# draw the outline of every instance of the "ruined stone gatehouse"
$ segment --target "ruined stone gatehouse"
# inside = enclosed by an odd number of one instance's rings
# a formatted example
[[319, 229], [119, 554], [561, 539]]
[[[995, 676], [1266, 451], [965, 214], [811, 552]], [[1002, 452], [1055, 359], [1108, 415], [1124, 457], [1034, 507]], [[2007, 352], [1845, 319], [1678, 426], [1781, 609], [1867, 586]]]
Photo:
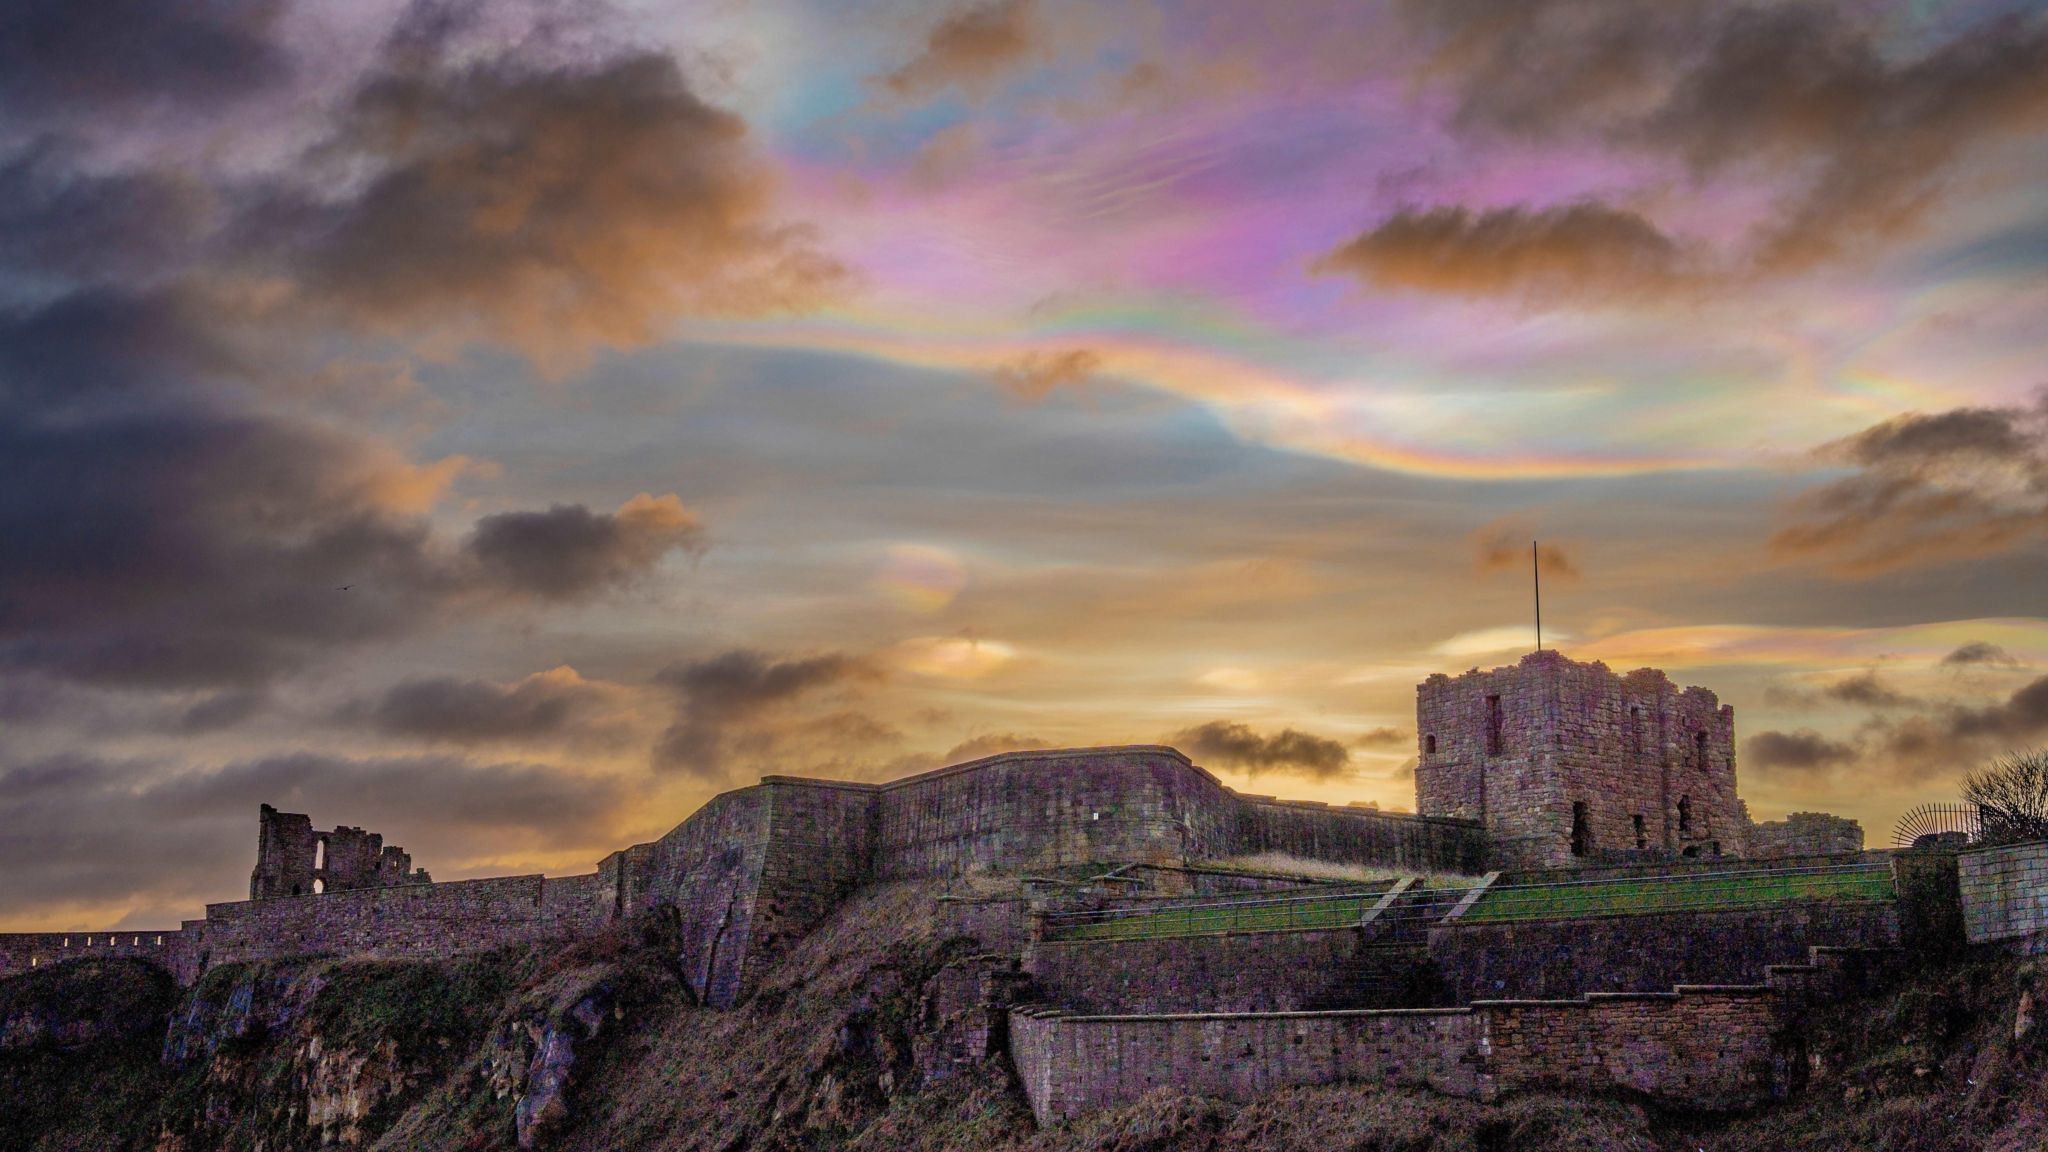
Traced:
[[1434, 674], [1418, 687], [1418, 806], [1422, 815], [1476, 820], [1485, 828], [1494, 867], [1555, 867], [1594, 862], [1743, 855], [1750, 822], [1736, 791], [1733, 710], [1705, 688], [1676, 686], [1662, 671], [1644, 668], [1619, 676], [1600, 663], [1578, 663], [1554, 651], [1539, 651], [1510, 666], [1452, 676]]
[[330, 831], [315, 831], [307, 814], [284, 813], [265, 803], [259, 811], [258, 859], [251, 876], [250, 895], [253, 900], [430, 883], [432, 879], [424, 869], [414, 870], [410, 855], [397, 846], [384, 847], [382, 835], [342, 825]]

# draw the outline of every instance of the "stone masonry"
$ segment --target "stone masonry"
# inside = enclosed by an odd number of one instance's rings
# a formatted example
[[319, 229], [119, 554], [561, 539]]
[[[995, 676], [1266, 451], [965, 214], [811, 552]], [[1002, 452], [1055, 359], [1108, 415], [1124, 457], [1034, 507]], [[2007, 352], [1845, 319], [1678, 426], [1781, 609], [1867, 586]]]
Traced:
[[251, 900], [431, 883], [425, 870], [413, 870], [410, 856], [397, 846], [384, 847], [381, 835], [342, 825], [326, 832], [314, 830], [308, 815], [283, 813], [265, 803], [259, 810], [258, 860], [251, 877]]
[[1743, 854], [1750, 821], [1736, 792], [1733, 710], [1704, 688], [1678, 688], [1660, 671], [1643, 668], [1619, 677], [1601, 663], [1578, 663], [1554, 651], [1539, 651], [1506, 668], [1429, 677], [1418, 689], [1418, 808], [1424, 815], [1479, 820], [1488, 834], [1492, 867], [1564, 867], [1604, 860], [1693, 858]]

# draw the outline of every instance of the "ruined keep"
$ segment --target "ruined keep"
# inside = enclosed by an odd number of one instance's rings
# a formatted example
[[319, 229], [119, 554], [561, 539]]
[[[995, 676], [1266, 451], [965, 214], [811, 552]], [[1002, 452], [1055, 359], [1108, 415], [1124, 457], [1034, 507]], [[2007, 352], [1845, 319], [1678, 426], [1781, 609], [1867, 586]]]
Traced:
[[1601, 663], [1578, 663], [1554, 651], [1537, 651], [1508, 667], [1430, 677], [1418, 687], [1418, 808], [1423, 815], [1477, 820], [1487, 833], [1493, 867], [1567, 867], [1589, 863], [1741, 855], [1745, 852], [1750, 821], [1736, 791], [1733, 710], [1705, 688], [1678, 688], [1662, 671], [1645, 668], [1618, 676]]
[[251, 874], [250, 897], [254, 900], [431, 883], [431, 878], [424, 869], [414, 870], [408, 854], [397, 846], [384, 847], [381, 835], [342, 825], [330, 831], [315, 831], [307, 814], [284, 813], [265, 803], [260, 807], [257, 862]]

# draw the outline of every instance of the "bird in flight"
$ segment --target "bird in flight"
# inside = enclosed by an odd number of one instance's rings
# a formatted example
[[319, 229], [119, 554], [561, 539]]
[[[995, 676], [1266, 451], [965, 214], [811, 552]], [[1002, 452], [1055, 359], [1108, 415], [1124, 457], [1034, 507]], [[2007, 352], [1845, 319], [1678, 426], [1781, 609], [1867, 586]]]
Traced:
[[343, 591], [347, 591], [351, 589], [354, 585], [344, 585], [339, 587], [337, 590]]

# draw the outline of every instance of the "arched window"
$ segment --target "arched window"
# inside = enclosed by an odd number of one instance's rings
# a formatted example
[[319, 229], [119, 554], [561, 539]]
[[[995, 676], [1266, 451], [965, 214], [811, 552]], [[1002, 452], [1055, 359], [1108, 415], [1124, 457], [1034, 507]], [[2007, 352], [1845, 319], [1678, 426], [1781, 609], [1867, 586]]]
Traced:
[[1573, 802], [1570, 848], [1572, 856], [1584, 857], [1590, 853], [1591, 835], [1588, 820], [1587, 804], [1583, 802]]
[[1682, 795], [1677, 803], [1678, 829], [1682, 832], [1691, 831], [1691, 807], [1689, 795]]

